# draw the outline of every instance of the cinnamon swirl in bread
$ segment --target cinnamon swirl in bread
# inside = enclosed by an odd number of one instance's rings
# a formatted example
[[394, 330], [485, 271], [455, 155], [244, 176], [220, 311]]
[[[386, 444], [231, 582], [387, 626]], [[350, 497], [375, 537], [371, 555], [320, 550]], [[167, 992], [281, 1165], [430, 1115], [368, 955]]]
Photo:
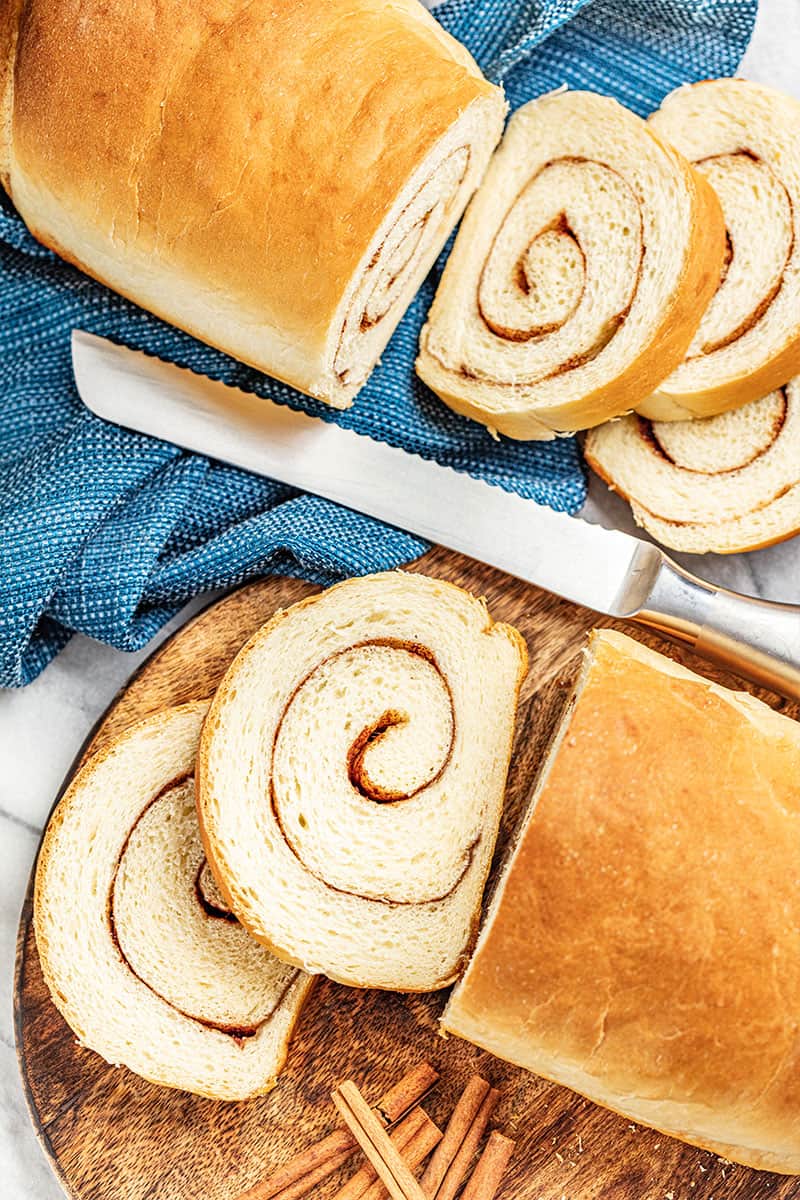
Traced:
[[681, 362], [718, 283], [725, 252], [724, 222], [712, 187], [675, 151], [657, 139], [644, 122], [611, 99], [584, 92], [565, 92], [537, 99], [517, 111], [462, 225], [421, 338], [417, 372], [449, 406], [512, 438], [535, 439], [592, 426], [635, 407]]
[[199, 733], [208, 705], [202, 702], [164, 710], [135, 725], [87, 762], [75, 777], [50, 820], [37, 866], [34, 916], [39, 959], [54, 1002], [83, 1045], [154, 1082], [219, 1099], [243, 1099], [270, 1089], [284, 1062], [288, 1040], [312, 980], [276, 958], [250, 938], [230, 912], [209, 871], [198, 832], [193, 776]]
[[[594, 632], [583, 674], [544, 765], [514, 853], [501, 878], [474, 955], [443, 1016], [445, 1029], [639, 1122], [758, 1169], [800, 1174], [800, 888], [800, 725], [751, 696], [718, 686], [617, 632]], [[634, 1195], [656, 1194], [635, 1186]]]
[[153, 0], [14, 0], [0, 27], [0, 177], [35, 236], [122, 294], [212, 345], [336, 407], [347, 407], [362, 386], [482, 175], [502, 128], [505, 104], [501, 90], [485, 81], [470, 56], [416, 0]]
[[442, 987], [455, 978], [471, 944], [497, 833], [510, 754], [517, 694], [526, 663], [525, 642], [511, 626], [493, 623], [484, 604], [456, 586], [419, 575], [395, 572], [347, 581], [277, 614], [240, 652], [217, 691], [204, 727], [198, 758], [198, 810], [208, 859], [231, 909], [257, 939], [289, 962], [354, 986], [422, 992]]
[[764, 397], [800, 372], [800, 102], [757, 83], [736, 79], [720, 79], [683, 87], [670, 95], [649, 121], [651, 128], [690, 159], [719, 195], [727, 228], [727, 253], [719, 287], [698, 328], [683, 363], [659, 385], [653, 396], [638, 410], [654, 420], [677, 420], [718, 413]]
[[663, 545], [689, 553], [732, 553], [760, 548], [789, 538], [800, 530], [800, 377], [768, 395], [735, 410], [707, 418], [680, 422], [656, 422], [630, 415], [589, 432], [584, 454], [589, 465], [631, 505], [635, 520]]

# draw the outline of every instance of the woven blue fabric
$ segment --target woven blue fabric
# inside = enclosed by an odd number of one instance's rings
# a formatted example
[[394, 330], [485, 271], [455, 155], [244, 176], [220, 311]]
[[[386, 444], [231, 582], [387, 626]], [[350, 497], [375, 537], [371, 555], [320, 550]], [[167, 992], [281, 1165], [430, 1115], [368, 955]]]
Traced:
[[[322, 582], [403, 564], [426, 549], [422, 541], [321, 500], [102, 423], [82, 408], [71, 378], [69, 332], [77, 326], [145, 350], [476, 475], [566, 512], [579, 509], [586, 485], [574, 439], [539, 445], [492, 440], [483, 428], [450, 412], [415, 378], [413, 367], [418, 335], [436, 286], [444, 254], [396, 332], [383, 360], [351, 411], [337, 414], [168, 326], [85, 277], [37, 244], [6, 200], [0, 209], [0, 404], [0, 686], [18, 686], [33, 679], [76, 630], [126, 650], [138, 649], [193, 595], [269, 572], [299, 574]], [[442, 24], [468, 46], [491, 78], [504, 82], [512, 107], [564, 83], [609, 93], [644, 115], [681, 82], [733, 73], [750, 37], [758, 0], [448, 0], [435, 11]]]

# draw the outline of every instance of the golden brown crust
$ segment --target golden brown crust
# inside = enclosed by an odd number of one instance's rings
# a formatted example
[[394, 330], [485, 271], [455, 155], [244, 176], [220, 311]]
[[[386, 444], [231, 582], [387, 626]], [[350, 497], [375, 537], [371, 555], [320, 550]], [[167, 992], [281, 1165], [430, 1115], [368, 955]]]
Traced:
[[666, 393], [662, 395], [656, 394], [638, 406], [637, 411], [651, 420], [682, 420], [713, 415], [741, 407], [784, 385], [790, 379], [800, 374], [800, 335], [790, 341], [780, 353], [768, 362], [736, 379], [718, 386], [689, 394], [681, 394], [674, 399]]
[[[85, 270], [164, 317], [213, 342], [200, 314], [218, 306], [218, 340], [223, 349], [238, 326], [263, 327], [264, 355], [255, 365], [288, 376], [295, 343], [312, 359], [329, 347], [331, 323], [373, 237], [423, 158], [474, 100], [500, 94], [483, 80], [471, 59], [414, 0], [385, 5], [379, 0], [250, 0], [144, 0], [136, 5], [104, 0], [27, 0], [19, 27], [9, 150], [11, 193], [33, 233]], [[193, 287], [197, 294], [196, 320], [182, 310]]]
[[796, 724], [754, 700], [714, 686], [619, 634], [599, 630], [592, 636], [595, 657], [465, 977], [444, 1017], [445, 1027], [636, 1120], [746, 1164], [786, 1173], [800, 1172], [800, 917], [797, 900], [800, 738]]
[[13, 101], [13, 81], [18, 29], [24, 0], [4, 0], [0, 7], [0, 183], [7, 191], [9, 187], [10, 126]]

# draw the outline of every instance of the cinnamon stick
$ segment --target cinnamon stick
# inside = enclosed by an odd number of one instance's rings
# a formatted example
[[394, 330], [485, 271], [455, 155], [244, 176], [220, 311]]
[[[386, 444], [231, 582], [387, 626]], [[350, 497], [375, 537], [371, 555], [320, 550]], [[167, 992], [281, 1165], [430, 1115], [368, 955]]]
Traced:
[[461, 1200], [493, 1200], [515, 1147], [515, 1142], [496, 1130], [491, 1133], [479, 1160], [461, 1196]]
[[[344, 1163], [354, 1152], [355, 1142], [347, 1129], [338, 1129], [319, 1142], [293, 1157], [273, 1174], [241, 1194], [237, 1200], [270, 1200], [306, 1176], [313, 1175], [317, 1183]], [[325, 1168], [325, 1175], [318, 1174]]]
[[353, 1081], [344, 1081], [332, 1094], [334, 1103], [367, 1157], [384, 1183], [393, 1200], [426, 1200], [425, 1195], [402, 1157], [392, 1142], [382, 1123], [367, 1104]]
[[379, 1115], [387, 1125], [392, 1125], [418, 1104], [439, 1079], [439, 1074], [428, 1062], [423, 1062], [409, 1072], [382, 1096], [374, 1106]]
[[[441, 1139], [442, 1135], [441, 1131], [421, 1108], [416, 1108], [398, 1125], [390, 1136], [392, 1141], [411, 1169], [418, 1166], [428, 1155]], [[367, 1161], [335, 1194], [332, 1200], [364, 1200], [375, 1191], [382, 1197], [386, 1197], [386, 1191], [375, 1170]]]
[[305, 1174], [283, 1189], [275, 1196], [274, 1200], [302, 1200], [314, 1194], [317, 1185], [322, 1183], [343, 1166], [352, 1158], [355, 1148], [351, 1146], [340, 1154], [320, 1163], [316, 1168]]
[[[441, 1130], [430, 1120], [428, 1125], [424, 1125], [411, 1141], [403, 1152], [403, 1156], [412, 1170], [418, 1167], [430, 1154], [442, 1137]], [[364, 1194], [361, 1200], [388, 1200], [389, 1195], [384, 1185], [380, 1179], [376, 1179]]]
[[[318, 1143], [296, 1155], [272, 1174], [241, 1194], [236, 1200], [272, 1200], [277, 1196], [282, 1200], [293, 1200], [306, 1194], [314, 1184], [319, 1183], [340, 1168], [358, 1147], [349, 1129], [337, 1129]], [[375, 1107], [385, 1124], [393, 1124], [413, 1108], [435, 1083], [440, 1076], [429, 1063], [421, 1063], [410, 1071], [380, 1098]]]
[[489, 1091], [489, 1083], [478, 1075], [473, 1075], [468, 1081], [452, 1113], [445, 1130], [444, 1136], [423, 1175], [421, 1182], [422, 1190], [430, 1197], [435, 1197], [438, 1189], [477, 1115], [481, 1105]]
[[467, 1175], [473, 1159], [487, 1126], [492, 1113], [500, 1097], [500, 1092], [491, 1088], [487, 1093], [464, 1139], [436, 1193], [436, 1200], [453, 1200]]

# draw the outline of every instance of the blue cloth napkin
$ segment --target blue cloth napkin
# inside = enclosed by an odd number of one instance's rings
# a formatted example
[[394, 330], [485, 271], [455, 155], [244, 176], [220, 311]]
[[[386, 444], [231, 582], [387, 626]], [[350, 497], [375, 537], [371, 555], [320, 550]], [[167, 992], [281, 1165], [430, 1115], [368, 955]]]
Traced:
[[[379, 367], [348, 413], [335, 413], [161, 322], [82, 275], [36, 243], [6, 200], [0, 215], [0, 686], [22, 686], [38, 674], [76, 630], [125, 650], [140, 649], [192, 595], [272, 572], [302, 575], [321, 582], [400, 565], [424, 551], [426, 543], [322, 500], [102, 423], [82, 408], [72, 380], [68, 340], [73, 326], [94, 331], [455, 467], [564, 511], [575, 512], [584, 501], [585, 483], [574, 438], [545, 444], [493, 441], [483, 428], [451, 413], [416, 378], [413, 370], [418, 334], [435, 290], [444, 254], [399, 327]], [[752, 32], [758, 0], [448, 0], [435, 10], [443, 25], [470, 48], [490, 78], [504, 83], [512, 107], [564, 83], [610, 94], [644, 116], [681, 82], [733, 73]]]

